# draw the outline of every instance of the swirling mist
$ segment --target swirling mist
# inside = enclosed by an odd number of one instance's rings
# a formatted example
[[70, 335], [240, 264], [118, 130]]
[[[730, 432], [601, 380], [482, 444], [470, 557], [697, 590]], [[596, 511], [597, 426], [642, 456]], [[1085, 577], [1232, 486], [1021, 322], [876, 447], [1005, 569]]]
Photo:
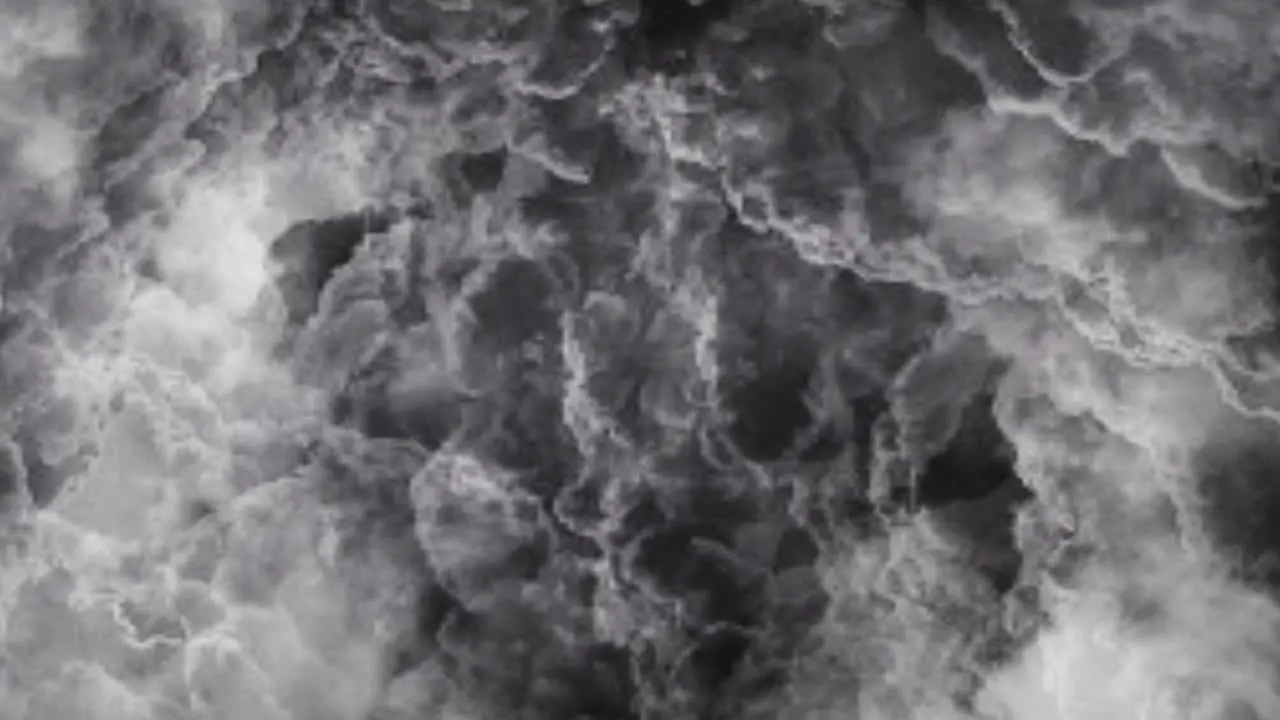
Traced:
[[1272, 474], [1280, 455], [1280, 8], [1262, 0], [265, 0], [0, 1], [0, 646], [0, 717], [18, 720], [1134, 720], [1261, 720], [1280, 716], [1280, 497]]

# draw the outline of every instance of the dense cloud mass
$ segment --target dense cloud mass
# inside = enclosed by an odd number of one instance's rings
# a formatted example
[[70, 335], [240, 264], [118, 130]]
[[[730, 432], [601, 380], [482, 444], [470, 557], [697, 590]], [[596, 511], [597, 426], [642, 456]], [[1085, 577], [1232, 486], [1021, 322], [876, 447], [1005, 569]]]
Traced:
[[1261, 0], [196, 0], [0, 0], [0, 718], [26, 720], [1261, 720], [1280, 716], [1280, 351], [1280, 6]]

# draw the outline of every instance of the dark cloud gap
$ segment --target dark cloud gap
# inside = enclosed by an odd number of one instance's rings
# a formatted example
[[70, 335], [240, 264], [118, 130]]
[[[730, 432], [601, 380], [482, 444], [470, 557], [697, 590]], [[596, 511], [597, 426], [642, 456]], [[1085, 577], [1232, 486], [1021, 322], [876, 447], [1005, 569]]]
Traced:
[[[1272, 278], [1280, 278], [1280, 183], [1280, 168], [1254, 164], [1253, 173], [1264, 178], [1263, 182], [1272, 189], [1264, 194], [1262, 203], [1257, 207], [1245, 212], [1246, 223], [1253, 229], [1249, 242], [1251, 254], [1267, 271]], [[1275, 280], [1270, 300], [1280, 309], [1280, 280]]]
[[319, 306], [320, 298], [325, 286], [337, 270], [351, 262], [358, 248], [368, 234], [386, 231], [389, 225], [389, 216], [373, 210], [366, 210], [331, 218], [305, 221], [289, 228], [271, 242], [271, 256], [283, 269], [277, 281], [291, 326], [298, 327], [315, 314]]
[[[61, 459], [46, 459], [39, 444], [33, 425], [20, 430], [16, 438], [19, 447], [23, 448], [22, 457], [25, 463], [26, 483], [35, 507], [46, 507], [56, 499], [74, 478], [87, 468], [87, 451], [82, 451], [73, 456]], [[56, 427], [49, 427], [47, 423], [41, 423], [43, 432], [57, 431]]]
[[[484, 288], [469, 299], [469, 307], [475, 318], [476, 336], [473, 341], [481, 348], [515, 348], [524, 343], [555, 335], [558, 331], [557, 297], [555, 283], [546, 265], [538, 261], [512, 257], [500, 261], [486, 280]], [[514, 307], [522, 308], [520, 313], [513, 313], [508, 310]]]
[[495, 150], [490, 152], [471, 154], [463, 157], [459, 160], [458, 169], [463, 178], [474, 192], [481, 193], [493, 191], [502, 180], [507, 161], [507, 154], [505, 150]]
[[798, 435], [812, 423], [812, 417], [804, 402], [804, 394], [810, 383], [811, 371], [800, 368], [780, 368], [774, 372], [748, 382], [740, 389], [730, 392], [724, 403], [726, 409], [733, 418], [728, 429], [729, 438], [747, 458], [757, 461], [778, 460], [792, 447]]
[[729, 20], [742, 2], [737, 0], [644, 0], [640, 5], [637, 21], [623, 36], [622, 45], [625, 61], [634, 68], [665, 74], [676, 74], [691, 70], [696, 62], [696, 56], [714, 25]]
[[398, 396], [384, 384], [371, 388], [349, 389], [341, 393], [334, 401], [333, 416], [335, 422], [352, 425], [372, 439], [410, 439], [431, 450], [438, 449], [457, 433], [464, 424], [468, 406], [473, 402], [466, 394], [447, 388], [433, 389], [408, 397]]
[[1199, 488], [1207, 508], [1208, 528], [1216, 541], [1226, 548], [1233, 563], [1233, 569], [1246, 581], [1256, 584], [1271, 593], [1280, 593], [1280, 535], [1275, 529], [1280, 513], [1280, 498], [1273, 489], [1272, 476], [1276, 453], [1261, 437], [1243, 447], [1222, 448], [1219, 452], [1208, 451], [1199, 460], [1201, 467]]
[[1001, 490], [1006, 484], [1020, 484], [1014, 465], [1014, 451], [996, 423], [990, 409], [991, 397], [974, 400], [965, 408], [959, 430], [940, 453], [926, 460], [915, 490], [917, 502], [924, 507], [944, 506], [951, 502], [976, 500]]

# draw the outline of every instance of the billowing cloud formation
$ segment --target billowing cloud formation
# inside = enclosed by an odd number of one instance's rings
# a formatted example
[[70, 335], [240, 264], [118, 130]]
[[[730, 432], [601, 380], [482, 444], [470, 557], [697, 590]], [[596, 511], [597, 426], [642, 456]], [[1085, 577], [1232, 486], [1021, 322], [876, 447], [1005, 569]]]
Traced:
[[0, 47], [0, 335], [0, 632], [0, 715], [33, 720], [184, 718], [861, 718], [1098, 720], [1141, 717], [1234, 720], [1278, 714], [1274, 425], [1280, 418], [1277, 331], [1275, 13], [1260, 3], [1140, 2], [565, 2], [145, 2], [118, 4], [4, 2]]

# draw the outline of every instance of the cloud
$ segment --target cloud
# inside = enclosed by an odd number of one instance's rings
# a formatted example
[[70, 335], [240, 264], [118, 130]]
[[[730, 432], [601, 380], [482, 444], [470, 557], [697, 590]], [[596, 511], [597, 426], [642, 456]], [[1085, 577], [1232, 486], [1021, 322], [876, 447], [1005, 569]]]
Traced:
[[[810, 2], [714, 7], [678, 39], [680, 62], [632, 46], [660, 42], [646, 13], [603, 3], [561, 14], [478, 4], [348, 3], [332, 18], [316, 3], [7, 4], [0, 78], [0, 224], [7, 262], [0, 310], [4, 508], [16, 518], [13, 570], [2, 577], [6, 644], [34, 653], [4, 696], [14, 717], [146, 718], [183, 706], [210, 716], [353, 718], [367, 712], [484, 714], [510, 702], [556, 718], [632, 709], [801, 717], [1100, 720], [1147, 716], [1202, 720], [1276, 715], [1274, 591], [1240, 574], [1222, 513], [1243, 512], [1265, 477], [1218, 461], [1263, 440], [1278, 414], [1274, 373], [1275, 269], [1258, 263], [1275, 162], [1275, 12], [1246, 2], [992, 3]], [[893, 491], [926, 482], [949, 489], [914, 508]], [[790, 567], [775, 567], [786, 537], [811, 544]], [[321, 258], [314, 243], [336, 226], [342, 248]]]

